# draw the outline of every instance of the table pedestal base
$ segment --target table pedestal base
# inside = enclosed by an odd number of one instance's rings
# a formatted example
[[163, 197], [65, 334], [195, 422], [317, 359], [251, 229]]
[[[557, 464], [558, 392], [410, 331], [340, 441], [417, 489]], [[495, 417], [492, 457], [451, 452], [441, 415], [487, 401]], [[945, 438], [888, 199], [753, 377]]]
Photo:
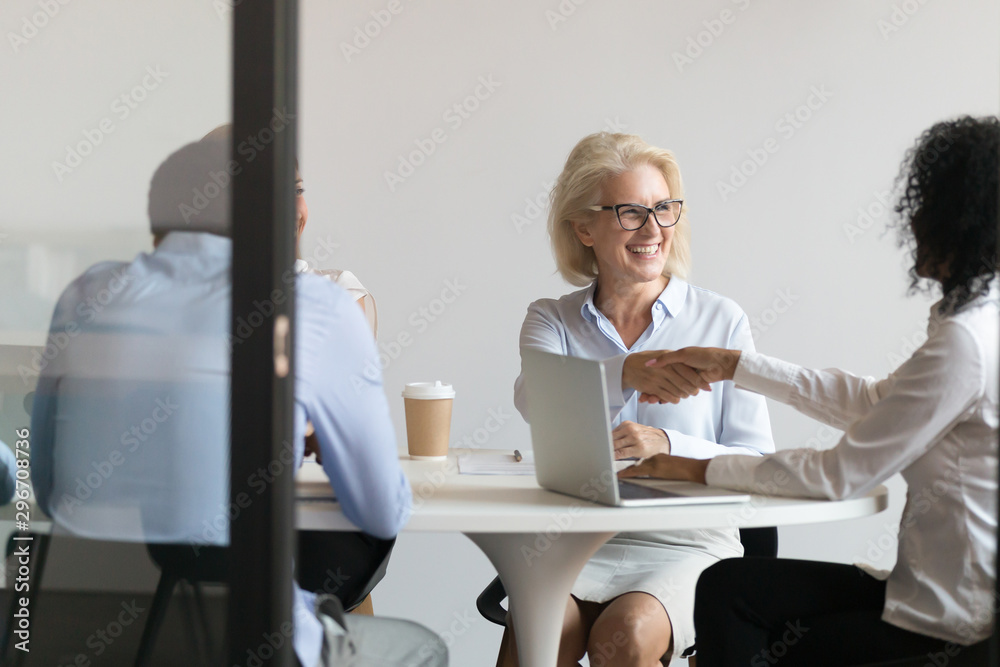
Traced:
[[520, 667], [553, 667], [556, 663], [566, 605], [575, 580], [590, 557], [616, 532], [577, 533], [554, 531], [550, 534], [544, 532], [522, 533], [465, 533], [469, 538], [483, 551], [497, 570], [508, 596], [517, 642]]

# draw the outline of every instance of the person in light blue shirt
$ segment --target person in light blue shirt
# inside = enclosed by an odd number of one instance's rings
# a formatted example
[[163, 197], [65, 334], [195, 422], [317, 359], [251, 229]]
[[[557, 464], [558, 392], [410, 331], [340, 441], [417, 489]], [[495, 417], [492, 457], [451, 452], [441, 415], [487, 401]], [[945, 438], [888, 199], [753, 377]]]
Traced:
[[[660, 350], [699, 344], [754, 350], [748, 319], [734, 301], [684, 281], [690, 265], [689, 224], [684, 211], [680, 171], [672, 154], [631, 135], [602, 133], [585, 137], [572, 151], [552, 193], [549, 228], [558, 269], [566, 281], [584, 288], [557, 299], [542, 299], [530, 304], [520, 334], [520, 348], [605, 361], [616, 459], [644, 458], [664, 451], [700, 459], [729, 454], [759, 455], [774, 451], [765, 399], [727, 384], [673, 406], [641, 402], [634, 387], [664, 382], [682, 396], [697, 394], [702, 382], [686, 369], [648, 369], [643, 364]], [[701, 571], [720, 560], [743, 555], [737, 528], [724, 529], [619, 534], [600, 549], [582, 570], [567, 605], [558, 666], [575, 665], [588, 652], [592, 664], [652, 664], [682, 655], [695, 644], [693, 613], [695, 587]], [[523, 372], [515, 384], [515, 405], [527, 421], [527, 401]]]
[[[314, 425], [324, 467], [345, 516], [361, 529], [380, 538], [392, 538], [409, 519], [412, 493], [399, 465], [395, 436], [378, 368], [375, 346], [363, 315], [347, 292], [320, 276], [285, 272], [284, 286], [239, 319], [235, 330], [230, 330], [232, 248], [228, 196], [206, 196], [213, 174], [224, 173], [229, 159], [229, 141], [207, 138], [173, 153], [155, 173], [150, 190], [149, 213], [157, 245], [130, 263], [106, 262], [93, 266], [66, 288], [55, 309], [49, 333], [69, 341], [41, 372], [33, 410], [33, 482], [39, 503], [61, 529], [80, 536], [152, 543], [189, 543], [199, 547], [227, 545], [229, 522], [283, 470], [301, 465], [307, 420]], [[270, 326], [274, 302], [296, 298], [294, 439], [268, 467], [243, 480], [228, 480], [230, 352], [262, 326]], [[414, 623], [381, 619], [319, 615], [314, 608], [330, 602], [294, 587], [294, 650], [302, 666], [339, 664], [342, 650], [356, 651], [356, 664], [446, 665], [448, 652], [437, 636]], [[246, 503], [230, 503], [230, 484], [239, 495]]]
[[0, 505], [10, 502], [14, 497], [16, 485], [16, 474], [17, 468], [15, 455], [6, 444], [0, 441]]

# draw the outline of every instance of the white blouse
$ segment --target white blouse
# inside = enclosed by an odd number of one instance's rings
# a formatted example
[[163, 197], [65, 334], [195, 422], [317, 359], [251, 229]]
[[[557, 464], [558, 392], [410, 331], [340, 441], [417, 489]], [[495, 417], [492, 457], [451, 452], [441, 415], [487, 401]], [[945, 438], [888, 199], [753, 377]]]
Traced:
[[992, 633], [997, 521], [998, 376], [1000, 297], [995, 284], [992, 291], [953, 313], [938, 314], [937, 304], [931, 309], [927, 342], [886, 379], [860, 378], [838, 370], [811, 370], [744, 350], [733, 380], [736, 385], [788, 404], [807, 415], [846, 432], [838, 444], [830, 450], [792, 449], [761, 457], [733, 456], [714, 458], [707, 468], [707, 482], [711, 485], [778, 495], [839, 499], [862, 496], [899, 471], [909, 487], [899, 531], [897, 561], [888, 579], [883, 621], [908, 630], [965, 645], [986, 639]]
[[294, 266], [297, 273], [311, 273], [322, 276], [336, 283], [351, 295], [355, 301], [362, 301], [367, 319], [375, 337], [377, 338], [378, 328], [378, 321], [377, 306], [374, 297], [371, 293], [351, 271], [332, 269], [311, 269], [305, 260], [297, 259]]

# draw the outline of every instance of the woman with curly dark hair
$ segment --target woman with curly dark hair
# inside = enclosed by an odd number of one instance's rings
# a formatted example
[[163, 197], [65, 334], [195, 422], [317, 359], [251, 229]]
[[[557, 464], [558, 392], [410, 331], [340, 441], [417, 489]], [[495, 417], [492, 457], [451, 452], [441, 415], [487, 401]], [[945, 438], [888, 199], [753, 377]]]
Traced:
[[[986, 642], [993, 630], [997, 535], [998, 367], [1000, 360], [1000, 296], [997, 286], [998, 164], [1000, 129], [998, 118], [963, 118], [934, 125], [920, 137], [903, 162], [898, 206], [903, 244], [912, 250], [912, 289], [940, 286], [943, 298], [931, 308], [927, 342], [886, 379], [861, 378], [839, 370], [814, 371], [753, 352], [712, 348], [690, 348], [664, 353], [646, 365], [656, 368], [680, 363], [700, 373], [704, 385], [723, 380], [783, 402], [846, 433], [830, 450], [791, 449], [760, 457], [730, 455], [702, 461], [657, 454], [622, 472], [623, 477], [647, 476], [687, 480], [756, 493], [836, 499], [862, 496], [898, 472], [907, 481], [907, 500], [897, 534], [898, 559], [891, 573], [848, 565], [784, 559], [730, 559], [704, 571], [698, 583], [695, 611], [699, 667], [775, 665], [852, 665], [919, 656], [930, 664], [985, 664]], [[652, 402], [682, 398], [647, 389], [642, 398]]]
[[960, 308], [973, 298], [986, 294], [997, 270], [997, 208], [998, 118], [980, 119], [965, 117], [953, 121], [938, 123], [924, 133], [908, 153], [898, 183], [904, 188], [896, 210], [899, 217], [902, 244], [911, 248], [914, 264], [910, 271], [912, 289], [918, 289], [926, 278], [931, 280], [928, 286], [940, 285], [944, 295], [940, 310]]

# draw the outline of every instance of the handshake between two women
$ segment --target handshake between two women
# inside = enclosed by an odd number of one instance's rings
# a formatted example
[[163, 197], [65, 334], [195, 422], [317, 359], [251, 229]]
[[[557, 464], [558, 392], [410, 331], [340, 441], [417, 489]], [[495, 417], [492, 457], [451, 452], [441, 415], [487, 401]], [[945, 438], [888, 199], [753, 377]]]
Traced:
[[[633, 353], [625, 359], [622, 375], [622, 387], [639, 391], [639, 402], [658, 404], [666, 403], [677, 404], [683, 399], [697, 395], [702, 391], [712, 391], [711, 384], [733, 379], [742, 351], [719, 348], [686, 347], [675, 351], [663, 350]], [[646, 477], [689, 481], [705, 484], [708, 461], [674, 456], [661, 452], [639, 461], [636, 465], [623, 469], [618, 475], [623, 478]], [[626, 437], [624, 424], [615, 431], [616, 453], [620, 453], [620, 441]]]
[[711, 391], [711, 384], [725, 380], [732, 380], [741, 355], [741, 351], [718, 348], [687, 347], [676, 351], [662, 350], [635, 353], [628, 356], [623, 365], [622, 381], [623, 387], [638, 390], [640, 402], [657, 404], [668, 403], [677, 404], [683, 399], [696, 395], [701, 391]]

